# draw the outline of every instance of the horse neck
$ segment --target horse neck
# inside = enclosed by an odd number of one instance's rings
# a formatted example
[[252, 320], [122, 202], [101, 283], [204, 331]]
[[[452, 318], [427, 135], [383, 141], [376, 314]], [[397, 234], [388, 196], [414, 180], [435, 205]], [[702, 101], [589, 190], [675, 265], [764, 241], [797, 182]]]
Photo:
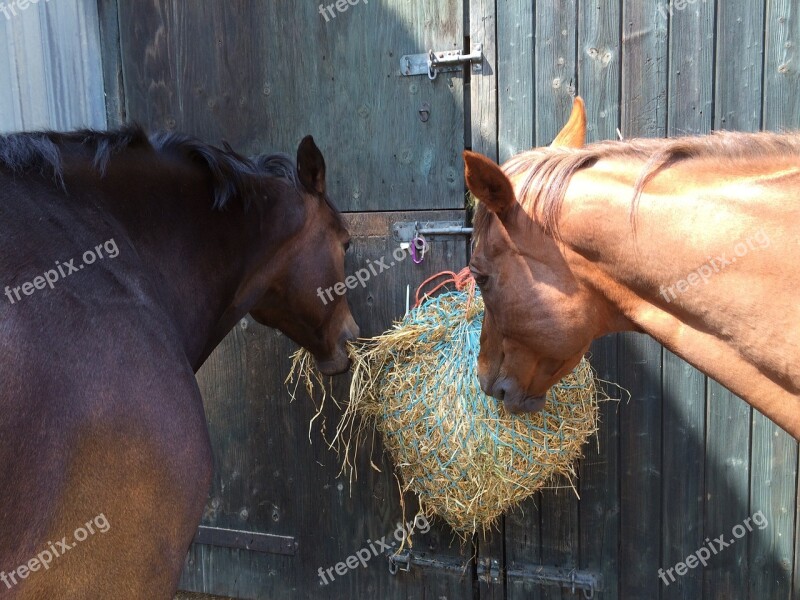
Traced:
[[142, 162], [112, 162], [102, 184], [105, 191], [109, 210], [120, 223], [135, 248], [160, 303], [181, 338], [187, 357], [196, 371], [212, 350], [248, 310], [247, 306], [235, 307], [235, 294], [262, 245], [258, 207], [253, 206], [247, 214], [238, 198], [223, 210], [212, 210], [213, 201], [206, 175], [194, 165], [147, 157]]
[[609, 329], [643, 331], [739, 395], [800, 439], [800, 355], [793, 334], [800, 317], [794, 298], [800, 282], [795, 266], [800, 258], [796, 235], [789, 228], [800, 216], [796, 200], [800, 186], [800, 159], [788, 157], [726, 165], [724, 169], [711, 160], [687, 160], [660, 173], [647, 187], [631, 220], [632, 190], [643, 164], [604, 161], [575, 175], [567, 191], [560, 223], [564, 256], [577, 278], [605, 303], [617, 326]]

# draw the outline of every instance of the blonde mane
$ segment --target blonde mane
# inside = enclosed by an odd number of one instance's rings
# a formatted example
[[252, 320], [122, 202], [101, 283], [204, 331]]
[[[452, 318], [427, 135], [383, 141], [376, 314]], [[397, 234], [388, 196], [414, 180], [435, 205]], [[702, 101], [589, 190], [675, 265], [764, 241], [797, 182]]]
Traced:
[[[800, 156], [800, 133], [749, 133], [720, 131], [706, 136], [692, 136], [668, 139], [658, 138], [645, 138], [622, 141], [603, 141], [577, 149], [562, 147], [539, 148], [518, 154], [507, 161], [502, 167], [509, 178], [522, 177], [518, 205], [539, 223], [547, 233], [559, 239], [558, 222], [565, 195], [572, 177], [577, 171], [591, 166], [601, 159], [614, 158], [629, 158], [645, 163], [632, 191], [631, 217], [635, 214], [636, 204], [646, 185], [657, 173], [685, 160], [711, 158], [724, 165], [745, 159], [768, 156]], [[475, 236], [479, 235], [486, 227], [486, 209], [479, 203], [474, 218]]]

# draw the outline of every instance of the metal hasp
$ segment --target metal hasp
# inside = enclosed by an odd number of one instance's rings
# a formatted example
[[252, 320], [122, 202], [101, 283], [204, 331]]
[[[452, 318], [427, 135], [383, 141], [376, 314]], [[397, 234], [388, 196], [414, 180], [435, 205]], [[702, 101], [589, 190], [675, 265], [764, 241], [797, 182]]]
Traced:
[[574, 594], [576, 590], [581, 590], [586, 599], [592, 599], [596, 591], [602, 591], [602, 576], [585, 571], [541, 565], [522, 565], [506, 569], [507, 577], [523, 579], [536, 583], [567, 588]]
[[200, 526], [194, 539], [194, 543], [230, 548], [237, 549], [244, 549], [257, 552], [287, 555], [296, 555], [297, 544], [294, 537], [268, 534], [238, 530]]
[[471, 64], [473, 73], [478, 73], [482, 71], [482, 63], [483, 59], [482, 44], [476, 43], [471, 53], [465, 55], [462, 50], [437, 51], [431, 50], [427, 53], [407, 55], [402, 56], [400, 60], [400, 71], [403, 76], [427, 75], [432, 80], [437, 79], [438, 73], [460, 71], [465, 64]]
[[423, 236], [430, 238], [441, 236], [448, 236], [461, 235], [468, 236], [472, 234], [473, 228], [464, 226], [460, 221], [411, 221], [409, 222], [397, 222], [392, 225], [391, 233], [394, 240], [401, 243], [405, 242], [407, 243], [419, 236]]
[[[574, 594], [578, 590], [582, 591], [585, 599], [594, 598], [595, 592], [602, 591], [602, 577], [590, 572], [540, 565], [523, 565], [523, 566], [507, 569], [504, 575], [544, 585], [556, 586], [568, 589]], [[412, 571], [412, 567], [467, 572], [471, 565], [455, 557], [445, 557], [407, 551], [396, 553], [387, 551], [390, 574]], [[498, 560], [487, 558], [477, 559], [476, 570], [478, 578], [492, 582], [499, 582], [502, 575]]]
[[[407, 551], [396, 553], [387, 550], [386, 555], [389, 561], [389, 569], [391, 574], [396, 574], [400, 571], [409, 572], [413, 567], [455, 571], [463, 573], [471, 570], [470, 560], [465, 561], [454, 557], [445, 557]], [[477, 574], [479, 578], [484, 578], [494, 582], [498, 582], [501, 575], [499, 563], [496, 559], [477, 559]]]

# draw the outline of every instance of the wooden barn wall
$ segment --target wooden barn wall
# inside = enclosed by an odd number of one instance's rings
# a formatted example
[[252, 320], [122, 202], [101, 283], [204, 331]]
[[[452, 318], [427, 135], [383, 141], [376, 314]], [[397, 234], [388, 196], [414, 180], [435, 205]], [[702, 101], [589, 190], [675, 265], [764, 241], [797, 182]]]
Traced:
[[[762, 415], [644, 335], [612, 336], [593, 345], [594, 363], [602, 376], [630, 390], [632, 399], [604, 406], [598, 453], [590, 446], [581, 465], [580, 501], [546, 491], [527, 506], [524, 515], [506, 518], [506, 552], [509, 561], [537, 558], [604, 572], [605, 590], [599, 598], [718, 598], [785, 599], [799, 597], [797, 517], [797, 443]], [[498, 0], [498, 146], [502, 160], [533, 145], [548, 144], [569, 114], [572, 93], [582, 94], [588, 105], [589, 141], [637, 136], [656, 137], [707, 133], [714, 128], [749, 131], [799, 128], [797, 45], [800, 41], [800, 1], [732, 0], [678, 3], [617, 1], [557, 0], [550, 1]], [[722, 533], [729, 541], [731, 528], [760, 510], [770, 523], [715, 555], [706, 568], [696, 568], [667, 587], [657, 577], [658, 568], [669, 568]], [[508, 579], [509, 598], [567, 597]]]
[[94, 0], [41, 0], [37, 3], [23, 4], [24, 8], [19, 8], [15, 3], [5, 2], [0, 13], [0, 132], [43, 129], [49, 128], [59, 130], [83, 127], [105, 128], [106, 118], [97, 4]]
[[[135, 119], [151, 126], [184, 130], [215, 141], [224, 138], [245, 151], [291, 148], [304, 133], [313, 133], [330, 157], [333, 195], [350, 214], [357, 240], [347, 266], [351, 270], [394, 249], [385, 232], [392, 221], [426, 214], [464, 218], [460, 150], [466, 145], [502, 161], [530, 146], [548, 144], [568, 116], [574, 93], [587, 102], [590, 141], [622, 137], [703, 134], [715, 129], [774, 130], [800, 127], [800, 0], [559, 0], [369, 1], [327, 23], [317, 13], [318, 3], [248, 2], [180, 4], [161, 0], [145, 4], [100, 0], [104, 68], [110, 120]], [[418, 569], [392, 578], [379, 563], [353, 572], [336, 586], [313, 586], [317, 566], [330, 566], [376, 537], [389, 532], [399, 513], [390, 466], [383, 461], [380, 474], [363, 462], [351, 496], [332, 456], [318, 440], [309, 446], [307, 426], [315, 407], [308, 397], [289, 405], [282, 383], [291, 344], [246, 320], [232, 333], [199, 374], [218, 462], [205, 523], [296, 536], [300, 547], [293, 558], [195, 545], [188, 558], [182, 585], [189, 589], [256, 598], [318, 597], [575, 598], [569, 589], [533, 584], [521, 569], [537, 563], [601, 574], [600, 600], [800, 599], [797, 443], [750, 407], [644, 335], [614, 335], [592, 345], [592, 361], [602, 379], [620, 384], [631, 396], [609, 386], [614, 401], [604, 403], [598, 441], [587, 446], [576, 489], [546, 490], [504, 519], [500, 532], [463, 550], [452, 546], [445, 527], [424, 538], [423, 547], [441, 555], [497, 559], [507, 572], [499, 581], [472, 581], [472, 575]], [[351, 299], [365, 335], [378, 333], [403, 311], [404, 289], [439, 269], [460, 267], [467, 254], [466, 241], [437, 242], [428, 265], [418, 269], [407, 263]], [[467, 36], [484, 44], [486, 60], [482, 74], [410, 81], [398, 78], [393, 68], [400, 53], [460, 47]], [[667, 587], [657, 575], [683, 559], [760, 510], [768, 522]], [[421, 102], [431, 103], [433, 128], [419, 125]], [[337, 411], [328, 405], [325, 412], [331, 423]]]

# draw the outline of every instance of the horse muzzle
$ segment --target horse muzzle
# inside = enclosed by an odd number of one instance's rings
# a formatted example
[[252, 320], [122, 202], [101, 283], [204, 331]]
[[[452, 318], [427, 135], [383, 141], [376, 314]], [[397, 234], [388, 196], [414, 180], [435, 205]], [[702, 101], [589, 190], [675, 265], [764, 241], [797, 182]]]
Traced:
[[349, 355], [348, 344], [355, 341], [358, 337], [359, 333], [359, 329], [352, 317], [340, 336], [335, 350], [332, 356], [328, 358], [323, 358], [315, 357], [317, 368], [323, 375], [329, 376], [333, 376], [345, 373], [349, 370], [352, 362]]
[[505, 408], [512, 414], [533, 413], [540, 411], [544, 408], [546, 401], [546, 395], [535, 396], [526, 394], [512, 379], [504, 377], [492, 382], [480, 377], [480, 385], [485, 394], [493, 397], [502, 402]]

